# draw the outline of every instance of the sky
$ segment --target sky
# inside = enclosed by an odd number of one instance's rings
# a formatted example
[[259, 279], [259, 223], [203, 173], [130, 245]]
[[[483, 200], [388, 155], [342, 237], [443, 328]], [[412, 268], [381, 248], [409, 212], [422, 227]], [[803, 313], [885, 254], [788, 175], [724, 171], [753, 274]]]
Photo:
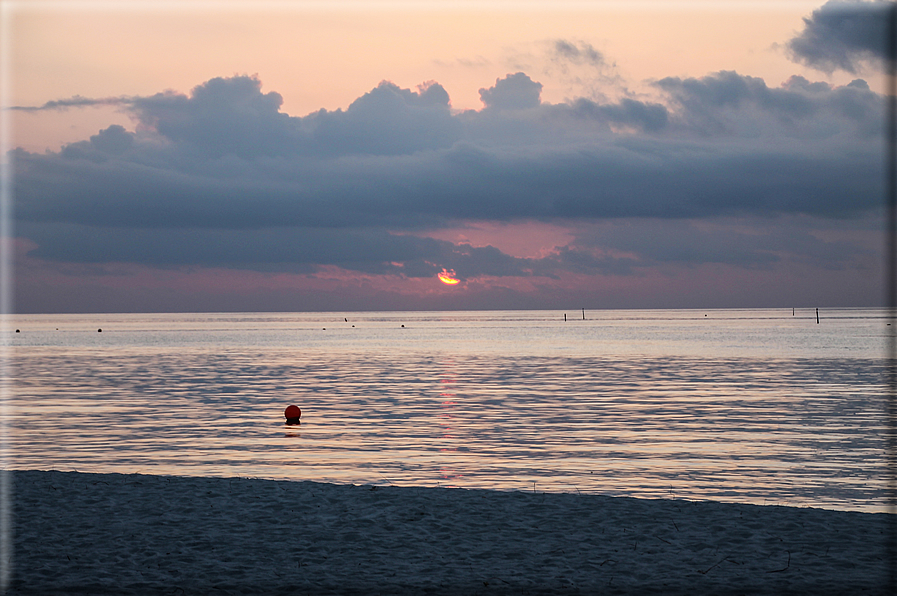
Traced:
[[8, 207], [14, 215], [1, 244], [14, 272], [9, 287], [16, 312], [370, 311], [374, 310], [861, 307], [884, 305], [884, 2], [769, 2], [436, 2], [205, 2], [101, 2], [2, 0], [3, 153]]

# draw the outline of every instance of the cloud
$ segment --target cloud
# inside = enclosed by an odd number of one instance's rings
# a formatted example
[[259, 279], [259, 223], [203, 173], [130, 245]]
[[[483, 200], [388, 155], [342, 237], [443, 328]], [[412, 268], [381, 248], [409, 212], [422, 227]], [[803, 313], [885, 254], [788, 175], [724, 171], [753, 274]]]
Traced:
[[606, 66], [605, 58], [603, 54], [595, 49], [592, 45], [585, 42], [572, 42], [567, 40], [560, 39], [553, 41], [552, 49], [555, 60], [577, 64], [586, 64], [598, 68]]
[[580, 98], [571, 103], [571, 109], [585, 117], [604, 119], [609, 123], [635, 128], [643, 132], [659, 132], [667, 126], [669, 119], [669, 113], [666, 107], [658, 103], [644, 102], [628, 98], [623, 98], [617, 103], [600, 104], [591, 100]]
[[879, 201], [881, 164], [862, 154], [799, 153], [790, 148], [771, 150], [748, 146], [717, 153], [701, 145], [642, 139], [625, 139], [604, 146], [575, 144], [569, 147], [507, 148], [458, 143], [449, 149], [385, 159], [381, 156], [355, 157], [305, 163], [278, 160], [251, 162], [230, 161], [163, 167], [104, 156], [104, 161], [68, 157], [69, 152], [48, 156], [20, 153], [15, 156], [17, 215], [21, 221], [61, 221], [84, 224], [141, 227], [212, 227], [232, 229], [285, 225], [340, 228], [359, 226], [383, 226], [404, 229], [468, 219], [504, 221], [527, 218], [697, 217], [746, 213], [798, 212], [841, 217], [876, 207]]
[[462, 138], [462, 126], [451, 116], [449, 95], [443, 87], [434, 81], [429, 81], [418, 86], [417, 91], [402, 89], [388, 81], [383, 81], [374, 89], [352, 102], [346, 111], [338, 110], [331, 112], [323, 110], [296, 121], [305, 134], [302, 147], [304, 153], [318, 156], [356, 154], [399, 155], [430, 149], [446, 148]]
[[[416, 279], [453, 268], [465, 280], [483, 276], [558, 279], [565, 273], [627, 275], [665, 263], [724, 263], [740, 267], [761, 267], [790, 255], [832, 254], [831, 244], [805, 236], [799, 251], [791, 241], [747, 234], [702, 235], [684, 223], [738, 216], [756, 221], [782, 217], [859, 218], [877, 210], [882, 195], [880, 97], [859, 80], [840, 88], [796, 77], [773, 89], [760, 79], [723, 71], [700, 78], [668, 78], [655, 82], [665, 102], [575, 100], [557, 105], [540, 102], [541, 85], [523, 73], [509, 74], [482, 92], [485, 109], [453, 112], [447, 90], [432, 80], [410, 90], [384, 80], [342, 110], [322, 110], [300, 117], [283, 114], [280, 94], [264, 91], [257, 77], [214, 78], [183, 94], [169, 91], [121, 102], [138, 123], [133, 133], [116, 124], [54, 153], [13, 152], [17, 230], [31, 242], [30, 257], [52, 262], [133, 263], [154, 267], [215, 267], [270, 272], [312, 273], [323, 267]], [[649, 234], [630, 238], [611, 225], [602, 241], [582, 235], [568, 246], [543, 247], [540, 257], [516, 258], [496, 248], [428, 238], [429, 231], [468, 221], [551, 221], [558, 225], [595, 226], [602, 222], [637, 222]]]
[[772, 220], [752, 217], [720, 218], [709, 220], [665, 220], [659, 219], [606, 221], [598, 225], [585, 227], [578, 233], [571, 245], [584, 253], [597, 251], [638, 257], [629, 261], [630, 265], [644, 269], [659, 265], [678, 264], [692, 267], [709, 264], [728, 264], [751, 270], [766, 269], [785, 260], [805, 262], [821, 268], [843, 268], [870, 261], [872, 251], [857, 239], [863, 236], [874, 238], [878, 226], [872, 218], [860, 218], [849, 223], [841, 222], [839, 227], [850, 239], [828, 239], [826, 233], [815, 229], [819, 223], [802, 216], [783, 216]]
[[540, 99], [542, 84], [532, 81], [523, 71], [508, 75], [502, 79], [496, 79], [495, 86], [488, 88], [481, 88], [479, 92], [481, 100], [487, 108], [513, 110], [532, 108], [538, 107], [542, 103]]
[[839, 136], [857, 138], [880, 136], [882, 130], [884, 101], [881, 96], [871, 91], [865, 81], [858, 79], [845, 86], [835, 87], [820, 82], [812, 83], [801, 76], [793, 76], [780, 87], [771, 89], [761, 78], [740, 75], [733, 71], [721, 71], [699, 78], [668, 77], [655, 82], [655, 86], [669, 95], [676, 125], [674, 129], [677, 134], [699, 134], [705, 136], [731, 136], [743, 138], [782, 137], [797, 139], [834, 139]]
[[611, 97], [631, 97], [632, 93], [627, 89], [626, 82], [617, 71], [617, 65], [591, 44], [583, 40], [553, 39], [542, 43], [544, 48], [541, 60], [535, 59], [535, 63], [541, 63], [545, 73], [557, 84], [561, 82], [567, 86], [566, 93], [572, 98], [583, 94], [594, 100], [605, 102]]
[[338, 229], [273, 226], [258, 230], [235, 230], [215, 228], [140, 228], [67, 224], [32, 225], [24, 223], [19, 231], [34, 242], [28, 256], [44, 260], [99, 264], [114, 261], [167, 268], [190, 266], [200, 262], [204, 267], [241, 269], [265, 272], [311, 273], [324, 264], [337, 266], [343, 269], [371, 275], [400, 275], [411, 278], [432, 277], [445, 267], [454, 268], [461, 278], [481, 276], [531, 276], [537, 260], [509, 256], [491, 246], [477, 247], [408, 234], [394, 234], [385, 230], [368, 228]]
[[11, 106], [4, 108], [9, 110], [30, 112], [47, 111], [61, 111], [73, 108], [93, 107], [115, 105], [123, 105], [127, 106], [132, 104], [133, 100], [127, 96], [104, 98], [86, 98], [79, 96], [75, 96], [67, 99], [49, 101], [40, 106]]
[[303, 136], [295, 120], [280, 112], [282, 97], [276, 92], [262, 93], [260, 81], [254, 77], [239, 76], [230, 78], [214, 78], [194, 88], [190, 96], [171, 92], [159, 93], [149, 97], [134, 99], [131, 107], [135, 115], [143, 125], [151, 127], [167, 140], [209, 155], [218, 157], [228, 154], [244, 157], [270, 156], [293, 152], [302, 144]]
[[809, 18], [804, 18], [805, 28], [799, 35], [788, 42], [787, 48], [793, 60], [829, 74], [838, 69], [855, 74], [861, 72], [866, 63], [884, 61], [887, 56], [887, 19], [893, 8], [892, 2], [878, 1], [871, 2], [859, 1], [831, 0], [815, 11]]
[[102, 130], [96, 135], [91, 136], [89, 140], [90, 144], [97, 150], [103, 153], [114, 155], [120, 155], [129, 149], [133, 143], [133, 138], [121, 125], [111, 125], [106, 129]]

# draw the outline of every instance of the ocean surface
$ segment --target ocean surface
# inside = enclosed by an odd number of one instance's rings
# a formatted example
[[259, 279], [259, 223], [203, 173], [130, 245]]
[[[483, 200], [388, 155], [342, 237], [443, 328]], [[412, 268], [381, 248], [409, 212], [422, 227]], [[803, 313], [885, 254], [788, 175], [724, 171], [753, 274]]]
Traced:
[[[887, 511], [886, 429], [887, 374], [885, 352], [888, 319], [885, 309], [820, 309], [818, 324], [815, 309], [766, 309], [762, 310], [664, 310], [43, 315], [17, 315], [4, 321], [11, 389], [3, 412], [12, 453], [7, 459], [11, 468], [229, 477], [237, 476], [363, 484], [479, 488], [792, 505], [863, 511]], [[292, 403], [302, 408], [301, 426], [285, 426], [283, 409]]]

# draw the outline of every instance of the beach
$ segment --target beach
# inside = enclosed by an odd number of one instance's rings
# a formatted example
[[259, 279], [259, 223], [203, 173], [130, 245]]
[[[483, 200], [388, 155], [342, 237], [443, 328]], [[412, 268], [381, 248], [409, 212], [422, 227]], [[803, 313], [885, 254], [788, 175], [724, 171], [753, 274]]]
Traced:
[[886, 594], [888, 514], [666, 499], [641, 499], [572, 493], [517, 492], [372, 485], [346, 485], [239, 478], [218, 478], [41, 471], [14, 471], [14, 569], [9, 595], [84, 594], [471, 594]]

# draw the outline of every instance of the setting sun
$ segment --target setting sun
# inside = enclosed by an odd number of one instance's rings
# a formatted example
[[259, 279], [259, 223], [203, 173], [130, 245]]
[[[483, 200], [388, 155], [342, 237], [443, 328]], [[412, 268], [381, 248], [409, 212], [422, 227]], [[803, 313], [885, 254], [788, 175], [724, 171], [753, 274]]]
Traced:
[[439, 273], [437, 275], [440, 281], [446, 284], [451, 285], [455, 285], [460, 283], [460, 280], [454, 278], [455, 274], [455, 270], [448, 270], [444, 269]]

